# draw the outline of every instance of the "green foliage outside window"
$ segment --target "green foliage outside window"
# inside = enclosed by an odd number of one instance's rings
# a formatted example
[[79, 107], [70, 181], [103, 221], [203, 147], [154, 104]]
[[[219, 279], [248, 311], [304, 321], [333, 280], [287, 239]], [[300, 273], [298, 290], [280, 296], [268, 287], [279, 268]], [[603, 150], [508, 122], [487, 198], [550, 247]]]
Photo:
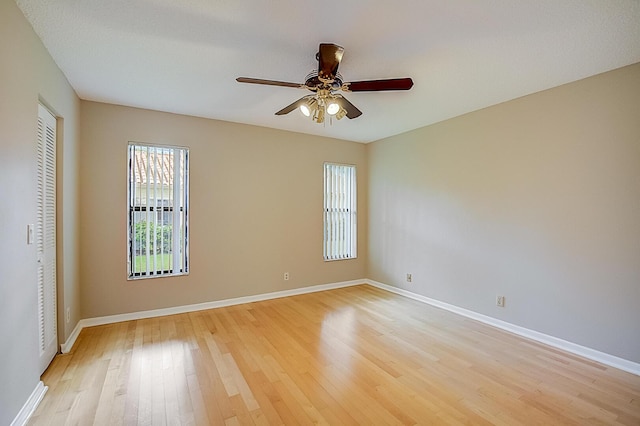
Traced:
[[136, 254], [138, 255], [146, 253], [147, 241], [147, 227], [149, 227], [149, 235], [151, 239], [149, 248], [151, 253], [157, 254], [164, 253], [171, 253], [172, 249], [172, 224], [162, 225], [157, 225], [153, 222], [140, 221], [135, 224], [135, 242]]

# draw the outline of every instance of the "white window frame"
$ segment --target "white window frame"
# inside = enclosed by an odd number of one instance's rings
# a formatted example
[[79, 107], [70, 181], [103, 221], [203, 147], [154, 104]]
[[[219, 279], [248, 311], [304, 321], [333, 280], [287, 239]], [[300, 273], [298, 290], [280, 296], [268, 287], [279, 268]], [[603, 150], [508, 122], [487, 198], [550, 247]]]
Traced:
[[323, 209], [324, 221], [323, 256], [325, 261], [331, 261], [357, 258], [357, 177], [355, 165], [324, 162], [324, 198]]
[[[129, 280], [185, 275], [189, 273], [189, 151], [187, 147], [129, 142], [127, 152], [127, 242], [127, 275]], [[171, 225], [168, 239], [165, 241], [165, 232], [161, 232], [160, 243], [151, 234], [150, 226], [145, 226], [146, 234], [144, 247], [137, 247], [136, 231], [137, 214], [144, 215], [144, 222], [153, 224], [154, 233], [157, 225], [164, 226], [166, 217]], [[144, 268], [134, 271], [136, 252], [141, 252], [140, 256], [145, 256]], [[167, 253], [170, 264], [166, 267], [161, 262]], [[141, 149], [140, 156], [136, 156], [135, 151]], [[173, 182], [168, 184], [172, 176]]]

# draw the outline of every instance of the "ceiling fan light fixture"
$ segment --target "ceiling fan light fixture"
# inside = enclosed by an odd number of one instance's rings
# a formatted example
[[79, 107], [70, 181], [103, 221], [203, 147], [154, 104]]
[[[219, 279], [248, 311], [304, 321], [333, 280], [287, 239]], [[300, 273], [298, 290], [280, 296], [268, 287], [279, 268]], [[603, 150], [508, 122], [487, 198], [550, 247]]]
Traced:
[[335, 100], [331, 100], [327, 106], [326, 110], [327, 114], [332, 115], [336, 115], [340, 110], [340, 106]]
[[344, 108], [340, 108], [338, 112], [335, 115], [336, 119], [339, 120], [340, 120], [346, 116], [347, 112]]
[[311, 96], [307, 97], [306, 101], [301, 103], [299, 107], [299, 108], [303, 115], [307, 117], [312, 116], [317, 109], [318, 109], [318, 105], [317, 101], [314, 96]]

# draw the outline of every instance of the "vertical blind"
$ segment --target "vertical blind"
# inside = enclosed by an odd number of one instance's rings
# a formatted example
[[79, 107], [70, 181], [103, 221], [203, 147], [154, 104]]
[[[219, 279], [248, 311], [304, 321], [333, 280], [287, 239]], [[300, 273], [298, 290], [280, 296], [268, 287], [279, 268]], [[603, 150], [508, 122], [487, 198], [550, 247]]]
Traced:
[[184, 274], [188, 273], [188, 149], [175, 147], [142, 145], [130, 143], [129, 148], [129, 195], [128, 199], [129, 209], [128, 219], [129, 225], [129, 277], [142, 277]]
[[356, 184], [356, 166], [329, 163], [325, 163], [324, 168], [324, 247], [323, 251], [325, 260], [335, 260], [356, 258], [357, 239]]

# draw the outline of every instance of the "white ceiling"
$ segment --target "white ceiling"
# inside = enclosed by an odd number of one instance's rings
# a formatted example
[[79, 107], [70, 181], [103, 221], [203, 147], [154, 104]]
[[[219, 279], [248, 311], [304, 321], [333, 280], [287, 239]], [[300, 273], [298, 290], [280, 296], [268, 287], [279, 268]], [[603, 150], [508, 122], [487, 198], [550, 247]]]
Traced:
[[[90, 100], [250, 124], [362, 142], [368, 142], [411, 130], [488, 106], [640, 61], [640, 0], [341, 0], [310, 1], [306, 0], [17, 0], [18, 4], [81, 99]], [[346, 49], [339, 69], [345, 81], [412, 76], [415, 86], [408, 92], [351, 93], [345, 96], [363, 112], [362, 117], [324, 125], [314, 123], [297, 111], [278, 117], [274, 113], [309, 92], [299, 89], [236, 83], [235, 78], [241, 76], [303, 83], [307, 73], [318, 66], [315, 57], [319, 42], [337, 43]]]

